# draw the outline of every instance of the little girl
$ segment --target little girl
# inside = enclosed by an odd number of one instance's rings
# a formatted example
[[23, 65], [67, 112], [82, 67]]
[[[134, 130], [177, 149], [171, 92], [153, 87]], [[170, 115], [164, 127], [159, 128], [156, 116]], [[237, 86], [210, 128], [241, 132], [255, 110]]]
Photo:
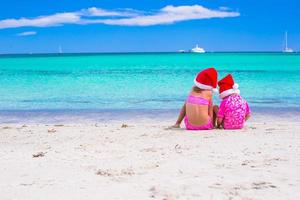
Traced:
[[187, 130], [208, 130], [213, 128], [213, 110], [212, 95], [212, 91], [217, 85], [217, 71], [213, 68], [209, 68], [200, 72], [196, 77], [194, 81], [195, 86], [193, 86], [192, 90], [186, 100], [186, 101], [181, 110], [175, 125], [171, 126], [174, 128], [179, 128], [181, 123], [183, 119]]
[[250, 116], [250, 110], [247, 101], [240, 96], [240, 91], [238, 88], [238, 84], [235, 84], [231, 74], [228, 74], [228, 75], [218, 82], [219, 88], [219, 96], [222, 100], [221, 104], [219, 109], [218, 106], [214, 106], [214, 114], [216, 115], [217, 119], [213, 119], [217, 121], [213, 123], [217, 123], [217, 127], [220, 128], [221, 126], [225, 129], [239, 129], [243, 128], [245, 122]]

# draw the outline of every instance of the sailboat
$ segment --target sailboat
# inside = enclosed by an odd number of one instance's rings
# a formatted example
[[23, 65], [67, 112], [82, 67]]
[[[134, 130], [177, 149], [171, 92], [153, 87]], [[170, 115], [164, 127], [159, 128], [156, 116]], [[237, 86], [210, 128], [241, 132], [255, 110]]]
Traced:
[[58, 53], [60, 54], [64, 53], [62, 51], [62, 48], [60, 44], [58, 48]]
[[293, 49], [289, 48], [288, 45], [288, 34], [289, 33], [285, 32], [285, 41], [283, 51], [285, 53], [290, 53], [294, 52]]

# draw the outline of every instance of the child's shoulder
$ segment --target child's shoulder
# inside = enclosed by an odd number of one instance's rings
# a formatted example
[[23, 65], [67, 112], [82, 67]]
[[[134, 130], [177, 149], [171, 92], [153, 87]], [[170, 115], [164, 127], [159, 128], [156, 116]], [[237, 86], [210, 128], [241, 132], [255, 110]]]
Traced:
[[221, 103], [226, 105], [227, 106], [232, 106], [240, 103], [244, 101], [242, 97], [240, 95], [234, 94], [232, 95], [230, 95], [224, 98]]
[[236, 95], [245, 103], [247, 103], [246, 99], [241, 96], [242, 95]]
[[246, 100], [247, 99], [244, 99], [241, 95], [237, 94], [235, 94], [230, 96], [229, 95], [228, 101], [230, 102], [234, 102], [232, 103], [241, 105], [242, 103], [242, 105], [247, 104], [248, 104]]

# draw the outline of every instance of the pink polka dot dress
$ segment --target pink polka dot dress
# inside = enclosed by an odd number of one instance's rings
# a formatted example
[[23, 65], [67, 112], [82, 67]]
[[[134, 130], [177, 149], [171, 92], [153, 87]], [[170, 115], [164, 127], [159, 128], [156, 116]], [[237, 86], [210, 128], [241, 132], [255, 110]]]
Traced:
[[250, 114], [250, 109], [248, 104], [246, 100], [244, 99], [239, 95], [231, 95], [226, 97], [222, 100], [217, 117], [222, 118], [224, 123], [223, 125], [224, 129], [239, 129], [243, 128], [245, 122], [246, 116]]

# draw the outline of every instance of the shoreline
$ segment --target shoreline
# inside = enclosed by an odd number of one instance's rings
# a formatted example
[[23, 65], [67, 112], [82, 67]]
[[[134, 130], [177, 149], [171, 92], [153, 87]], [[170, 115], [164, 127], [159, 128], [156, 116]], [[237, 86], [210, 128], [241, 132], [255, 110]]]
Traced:
[[[106, 109], [100, 110], [100, 109], [64, 110], [56, 109], [58, 110], [0, 110], [0, 124], [20, 124], [24, 123], [35, 124], [44, 124], [65, 123], [69, 124], [76, 123], [89, 123], [121, 121], [137, 121], [141, 120], [160, 121], [175, 121], [179, 113], [179, 109]], [[257, 120], [254, 118], [273, 118], [277, 120], [288, 118], [293, 118], [300, 115], [300, 108], [252, 108], [251, 113], [252, 119]]]

